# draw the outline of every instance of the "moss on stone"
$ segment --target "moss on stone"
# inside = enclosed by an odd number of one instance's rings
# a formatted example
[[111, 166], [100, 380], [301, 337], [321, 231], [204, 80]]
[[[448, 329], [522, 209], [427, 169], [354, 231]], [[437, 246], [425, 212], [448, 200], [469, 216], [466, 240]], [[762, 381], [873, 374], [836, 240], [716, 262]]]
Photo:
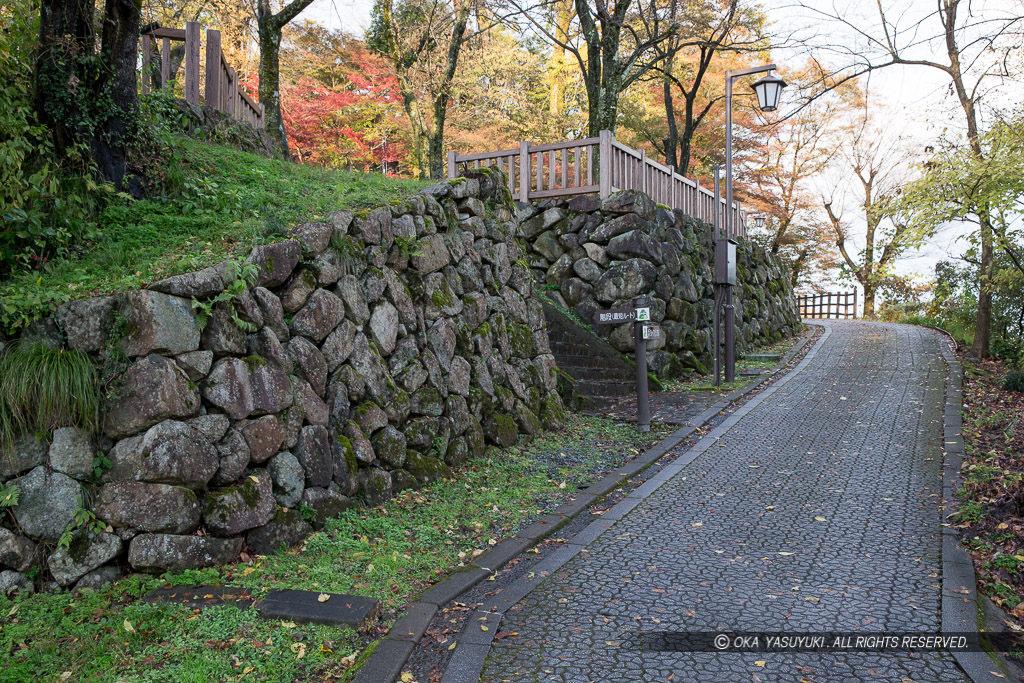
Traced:
[[419, 453], [415, 451], [409, 451], [407, 460], [404, 468], [413, 475], [420, 484], [425, 484], [451, 475], [450, 470], [439, 458]]
[[341, 445], [345, 462], [346, 468], [349, 473], [355, 473], [358, 469], [358, 460], [353, 446], [350, 439], [345, 434], [339, 434], [336, 438], [337, 442]]
[[310, 270], [303, 269], [300, 276], [303, 283], [311, 288], [316, 288], [318, 284], [316, 278]]
[[558, 429], [565, 423], [566, 415], [565, 410], [560, 399], [557, 394], [552, 393], [543, 399], [540, 414], [540, 418], [545, 428], [550, 429]]
[[515, 356], [522, 358], [533, 358], [536, 354], [536, 342], [532, 331], [528, 326], [517, 323], [509, 323], [506, 327], [506, 332], [508, 335], [511, 353]]
[[493, 433], [489, 435], [496, 445], [503, 447], [508, 447], [514, 445], [518, 434], [518, 430], [514, 419], [512, 416], [502, 413], [494, 413], [490, 418], [493, 429]]
[[254, 354], [244, 358], [244, 362], [249, 371], [250, 372], [254, 372], [267, 365], [267, 361], [263, 357]]

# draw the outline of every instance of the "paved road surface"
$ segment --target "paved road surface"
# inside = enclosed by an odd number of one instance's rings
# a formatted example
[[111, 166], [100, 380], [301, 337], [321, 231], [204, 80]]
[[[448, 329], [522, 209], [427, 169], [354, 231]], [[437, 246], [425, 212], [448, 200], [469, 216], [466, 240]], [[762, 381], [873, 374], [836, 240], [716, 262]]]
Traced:
[[638, 648], [637, 631], [707, 631], [722, 629], [764, 631], [939, 631], [940, 520], [942, 411], [946, 373], [937, 333], [917, 327], [834, 321], [802, 371], [765, 398], [694, 461], [680, 470], [506, 613], [500, 629], [519, 635], [494, 641], [484, 667], [483, 681], [524, 681], [958, 681], [966, 679], [948, 654], [777, 654], [662, 652]]

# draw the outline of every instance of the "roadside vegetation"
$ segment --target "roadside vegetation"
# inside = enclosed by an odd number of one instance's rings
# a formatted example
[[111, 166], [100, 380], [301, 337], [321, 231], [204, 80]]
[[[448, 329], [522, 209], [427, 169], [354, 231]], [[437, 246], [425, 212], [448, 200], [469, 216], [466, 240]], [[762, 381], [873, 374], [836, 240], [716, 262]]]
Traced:
[[[155, 576], [134, 574], [101, 591], [59, 592], [0, 599], [0, 681], [195, 681], [349, 679], [365, 655], [407, 602], [493, 545], [568, 499], [578, 488], [637, 455], [669, 432], [658, 425], [648, 435], [608, 419], [573, 416], [561, 431], [543, 433], [529, 442], [502, 451], [492, 447], [485, 458], [469, 462], [450, 480], [439, 481], [419, 491], [406, 491], [381, 507], [350, 510], [295, 547], [224, 567]], [[254, 609], [225, 605], [199, 609], [140, 600], [146, 593], [161, 587], [198, 584], [246, 587], [258, 598], [270, 589], [292, 588], [369, 595], [381, 600], [382, 623], [365, 635], [349, 629], [262, 620]]]
[[1014, 630], [1024, 629], [1024, 373], [999, 360], [976, 361], [964, 359], [964, 434], [966, 454], [962, 469], [964, 483], [958, 494], [960, 499], [959, 512], [952, 521], [959, 530], [974, 561], [980, 590], [1005, 610], [1007, 623]]
[[335, 170], [271, 159], [212, 141], [188, 137], [172, 100], [159, 92], [143, 98], [143, 113], [148, 117], [153, 146], [146, 159], [147, 196], [139, 200], [100, 184], [88, 191], [93, 199], [88, 208], [64, 216], [59, 240], [56, 236], [43, 251], [32, 243], [22, 255], [7, 260], [11, 269], [0, 283], [0, 329], [9, 332], [24, 326], [64, 301], [137, 288], [169, 276], [198, 269], [247, 253], [254, 245], [288, 238], [290, 228], [302, 223], [323, 220], [334, 210], [376, 207], [400, 200], [426, 183], [376, 174]]

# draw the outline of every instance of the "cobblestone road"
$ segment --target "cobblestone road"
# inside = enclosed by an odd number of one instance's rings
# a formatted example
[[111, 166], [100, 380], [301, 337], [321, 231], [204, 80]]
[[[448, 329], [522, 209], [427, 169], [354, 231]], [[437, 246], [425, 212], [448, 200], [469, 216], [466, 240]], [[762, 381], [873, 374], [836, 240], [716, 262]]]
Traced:
[[494, 641], [484, 669], [484, 681], [966, 681], [948, 654], [769, 654], [657, 652], [638, 648], [636, 631], [709, 631], [719, 629], [766, 631], [939, 631], [941, 447], [945, 370], [936, 333], [911, 326], [836, 322], [805, 369], [761, 402], [701, 455], [655, 491], [506, 613], [500, 629], [519, 634]]

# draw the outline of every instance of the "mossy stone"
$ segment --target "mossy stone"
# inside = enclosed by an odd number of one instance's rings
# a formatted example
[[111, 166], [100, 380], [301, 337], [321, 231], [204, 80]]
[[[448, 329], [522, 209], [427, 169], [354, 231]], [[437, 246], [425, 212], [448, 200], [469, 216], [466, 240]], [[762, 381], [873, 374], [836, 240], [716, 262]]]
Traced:
[[495, 445], [504, 448], [509, 447], [515, 444], [518, 435], [518, 431], [515, 419], [510, 415], [496, 412], [488, 419], [486, 427], [486, 439]]
[[452, 474], [450, 468], [443, 463], [440, 459], [414, 451], [409, 451], [405, 466], [405, 470], [412, 474], [420, 485], [426, 484], [444, 478], [450, 478]]

